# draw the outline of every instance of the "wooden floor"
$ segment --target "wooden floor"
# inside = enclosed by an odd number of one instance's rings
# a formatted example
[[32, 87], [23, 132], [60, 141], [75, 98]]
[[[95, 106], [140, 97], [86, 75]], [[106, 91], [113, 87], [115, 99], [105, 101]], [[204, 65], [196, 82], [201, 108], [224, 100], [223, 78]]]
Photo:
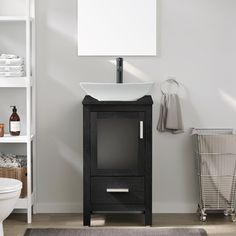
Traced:
[[[208, 233], [208, 235], [225, 236], [236, 236], [236, 223], [232, 223], [229, 217], [226, 217], [221, 214], [217, 215], [208, 216], [207, 222], [200, 222], [199, 217], [195, 214], [153, 214], [153, 227], [188, 227], [192, 228], [199, 227], [204, 228]], [[38, 214], [33, 216], [33, 223], [29, 225], [26, 222], [26, 214], [12, 214], [4, 223], [4, 228], [5, 236], [23, 236], [26, 228], [78, 228], [82, 227], [82, 214]], [[125, 215], [118, 214], [114, 215], [97, 215], [93, 216], [92, 226], [104, 227], [102, 226], [111, 227], [136, 227], [143, 226], [143, 217], [140, 215]]]

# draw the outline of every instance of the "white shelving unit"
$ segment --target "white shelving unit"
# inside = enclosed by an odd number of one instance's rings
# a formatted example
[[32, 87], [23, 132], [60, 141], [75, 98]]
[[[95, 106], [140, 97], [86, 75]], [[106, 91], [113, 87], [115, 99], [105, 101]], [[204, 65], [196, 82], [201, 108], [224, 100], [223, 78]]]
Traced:
[[[34, 201], [36, 193], [35, 182], [35, 165], [36, 157], [35, 159], [36, 142], [35, 138], [36, 124], [36, 110], [35, 106], [36, 96], [36, 90], [35, 67], [35, 0], [25, 0], [24, 6], [26, 14], [23, 16], [0, 16], [0, 24], [8, 24], [9, 22], [12, 24], [20, 22], [24, 24], [25, 42], [25, 59], [26, 77], [0, 77], [0, 89], [9, 88], [24, 88], [26, 95], [26, 134], [19, 136], [11, 136], [6, 134], [4, 137], [0, 138], [0, 144], [10, 144], [21, 143], [26, 145], [27, 155], [27, 197], [19, 199], [15, 208], [16, 209], [22, 209], [27, 210], [27, 222], [30, 223], [32, 222], [32, 208], [34, 205]], [[1, 32], [2, 36], [5, 32]]]
[[[10, 134], [6, 134], [5, 136], [0, 139], [0, 143], [27, 143], [28, 140], [27, 137], [28, 139], [27, 135], [13, 136], [8, 135]], [[31, 135], [31, 141], [33, 141], [35, 136], [33, 135]]]
[[32, 86], [32, 82], [33, 78], [31, 77], [32, 78], [24, 77], [13, 77], [9, 78], [7, 77], [0, 77], [0, 87], [3, 88], [27, 88], [28, 86]]
[[26, 16], [0, 16], [0, 21], [11, 22], [15, 21], [17, 22], [22, 21], [22, 22], [30, 20], [34, 20], [30, 17], [28, 20], [28, 17]]

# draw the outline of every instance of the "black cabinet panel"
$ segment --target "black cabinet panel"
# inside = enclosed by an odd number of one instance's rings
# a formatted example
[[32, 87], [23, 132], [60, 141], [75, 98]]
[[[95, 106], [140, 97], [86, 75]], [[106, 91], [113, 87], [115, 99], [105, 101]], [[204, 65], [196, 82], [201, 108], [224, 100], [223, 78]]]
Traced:
[[92, 213], [99, 213], [116, 212], [124, 212], [126, 213], [131, 212], [145, 213], [145, 205], [143, 204], [94, 204], [91, 205]]
[[101, 102], [87, 95], [83, 100], [84, 112], [84, 202], [84, 225], [90, 225], [91, 214], [95, 212], [119, 212], [123, 211], [127, 212], [140, 212], [145, 214], [145, 225], [151, 225], [152, 221], [152, 102], [151, 96], [145, 96], [137, 101], [125, 102], [115, 102], [111, 101]]
[[97, 169], [138, 169], [138, 158], [139, 142], [138, 144], [139, 136], [139, 119], [115, 118], [108, 118], [104, 119], [98, 119], [97, 122]]
[[91, 171], [93, 176], [110, 176], [112, 174], [117, 176], [128, 175], [143, 175], [144, 169], [144, 132], [141, 139], [140, 137], [140, 122], [142, 122], [142, 129], [146, 128], [144, 119], [145, 117], [144, 112], [120, 112], [122, 111], [115, 112], [93, 111], [91, 114], [91, 119], [90, 121], [92, 129], [91, 136]]

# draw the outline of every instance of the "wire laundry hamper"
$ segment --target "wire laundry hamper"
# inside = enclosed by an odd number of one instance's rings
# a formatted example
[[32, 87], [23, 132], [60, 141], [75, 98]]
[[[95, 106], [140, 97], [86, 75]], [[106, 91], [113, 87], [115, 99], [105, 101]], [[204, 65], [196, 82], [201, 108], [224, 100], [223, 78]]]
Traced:
[[236, 135], [235, 130], [231, 129], [193, 129], [192, 132], [194, 144], [194, 150], [197, 166], [197, 171], [199, 182], [200, 193], [199, 212], [201, 221], [206, 221], [207, 216], [206, 212], [222, 211], [226, 215], [230, 215], [234, 223], [235, 221], [235, 204], [236, 182]]

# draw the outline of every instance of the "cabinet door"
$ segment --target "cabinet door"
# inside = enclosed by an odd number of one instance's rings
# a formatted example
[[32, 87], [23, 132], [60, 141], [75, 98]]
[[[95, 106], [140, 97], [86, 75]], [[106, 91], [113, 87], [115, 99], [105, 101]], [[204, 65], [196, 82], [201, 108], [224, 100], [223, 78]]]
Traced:
[[96, 176], [117, 175], [117, 176], [122, 175], [142, 175], [144, 171], [144, 163], [145, 129], [144, 112], [125, 112], [117, 111], [115, 112], [91, 112], [91, 174]]

